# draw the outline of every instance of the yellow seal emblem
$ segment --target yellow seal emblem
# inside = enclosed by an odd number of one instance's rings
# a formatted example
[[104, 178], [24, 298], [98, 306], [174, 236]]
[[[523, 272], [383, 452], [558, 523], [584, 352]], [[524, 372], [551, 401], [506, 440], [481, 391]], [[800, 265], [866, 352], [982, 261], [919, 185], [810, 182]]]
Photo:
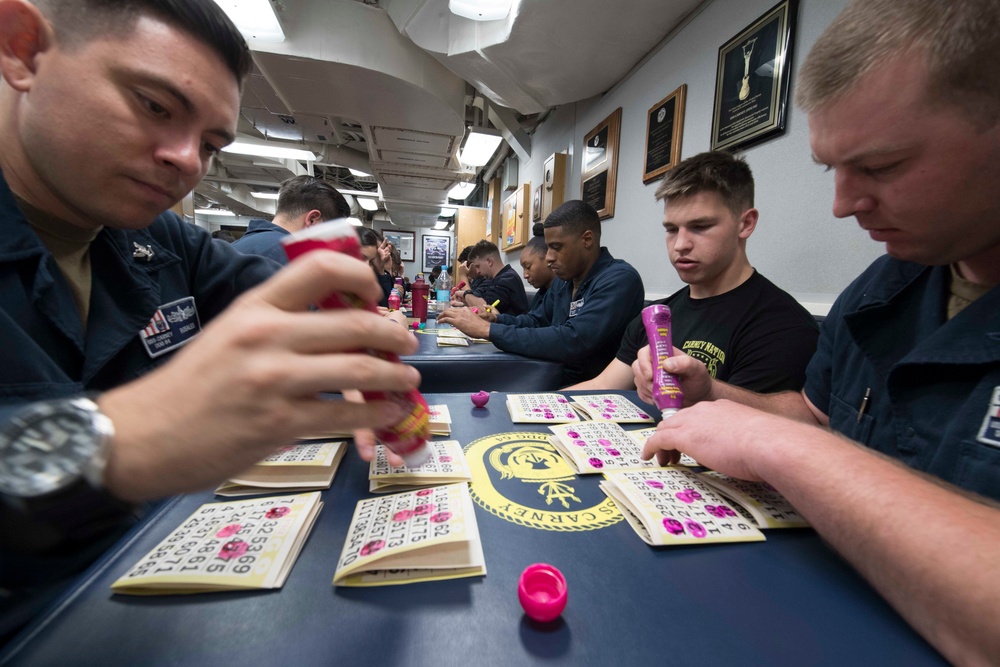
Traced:
[[536, 432], [513, 432], [493, 435], [476, 440], [465, 447], [466, 457], [472, 472], [471, 494], [475, 501], [486, 510], [510, 522], [539, 529], [561, 531], [593, 530], [617, 523], [623, 518], [613, 502], [593, 483], [579, 479], [549, 442], [547, 434]]

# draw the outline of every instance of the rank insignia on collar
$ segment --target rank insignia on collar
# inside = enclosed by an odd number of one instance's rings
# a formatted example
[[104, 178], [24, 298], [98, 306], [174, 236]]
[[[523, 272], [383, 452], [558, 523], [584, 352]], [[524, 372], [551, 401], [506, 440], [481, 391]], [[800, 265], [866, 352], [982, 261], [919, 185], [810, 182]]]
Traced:
[[148, 262], [155, 255], [150, 245], [142, 246], [137, 242], [133, 242], [134, 247], [133, 258], [139, 259], [143, 259]]

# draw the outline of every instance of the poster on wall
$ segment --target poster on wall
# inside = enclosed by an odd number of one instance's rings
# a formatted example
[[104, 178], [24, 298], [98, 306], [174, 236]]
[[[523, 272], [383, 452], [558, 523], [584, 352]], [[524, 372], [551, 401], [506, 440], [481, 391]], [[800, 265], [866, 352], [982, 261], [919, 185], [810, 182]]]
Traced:
[[449, 265], [449, 259], [451, 256], [451, 236], [435, 236], [424, 234], [422, 237], [422, 271], [429, 272], [439, 265], [445, 266]]
[[645, 158], [643, 182], [648, 183], [662, 177], [664, 173], [680, 162], [686, 92], [687, 85], [683, 84], [647, 111], [647, 125]]
[[622, 111], [620, 106], [586, 135], [584, 141], [581, 187], [583, 200], [594, 207], [601, 219], [614, 217], [615, 195], [618, 152]]
[[395, 229], [381, 229], [384, 238], [390, 241], [400, 252], [401, 261], [414, 261], [415, 257], [414, 253], [415, 237], [415, 232]]
[[732, 151], [752, 145], [784, 132], [786, 123], [797, 0], [783, 0], [726, 43], [719, 49], [711, 144], [712, 150], [725, 150]]

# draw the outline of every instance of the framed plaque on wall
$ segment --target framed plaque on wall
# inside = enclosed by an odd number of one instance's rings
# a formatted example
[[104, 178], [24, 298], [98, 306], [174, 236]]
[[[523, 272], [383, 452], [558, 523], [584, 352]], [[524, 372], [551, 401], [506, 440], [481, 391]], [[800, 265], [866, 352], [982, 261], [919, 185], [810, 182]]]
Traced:
[[596, 209], [601, 219], [613, 217], [614, 213], [618, 153], [622, 108], [619, 107], [587, 134], [584, 139], [582, 174], [581, 181], [582, 199]]

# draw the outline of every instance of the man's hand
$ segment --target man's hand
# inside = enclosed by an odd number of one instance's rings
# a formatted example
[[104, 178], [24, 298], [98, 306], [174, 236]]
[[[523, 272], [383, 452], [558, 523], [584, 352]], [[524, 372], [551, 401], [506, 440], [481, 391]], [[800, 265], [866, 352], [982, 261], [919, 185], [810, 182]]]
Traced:
[[368, 349], [405, 354], [417, 350], [417, 342], [405, 328], [374, 313], [359, 310], [309, 311], [309, 307], [332, 292], [351, 292], [372, 303], [380, 297], [381, 289], [367, 264], [334, 252], [317, 251], [300, 258], [265, 283], [246, 293], [164, 366], [135, 381], [101, 395], [98, 402], [116, 426], [104, 483], [110, 491], [124, 500], [135, 501], [203, 488], [244, 470], [279, 447], [307, 433], [385, 427], [402, 417], [399, 407], [383, 401], [357, 405], [321, 397], [323, 393], [349, 389], [405, 391], [419, 385], [419, 374], [412, 367], [379, 359], [363, 351]]
[[[684, 405], [691, 405], [711, 398], [713, 381], [704, 364], [674, 347], [672, 356], [664, 362], [664, 368], [674, 375], [684, 395]], [[652, 397], [652, 384], [653, 372], [650, 349], [648, 345], [640, 349], [632, 366], [637, 391], [640, 398], [647, 403], [654, 404]]]
[[482, 319], [468, 308], [449, 308], [442, 312], [438, 317], [438, 322], [444, 324], [450, 324], [467, 335], [475, 338], [488, 339], [489, 336], [490, 324]]
[[681, 452], [688, 454], [701, 464], [719, 472], [742, 479], [760, 481], [761, 477], [755, 467], [755, 450], [778, 438], [798, 438], [807, 441], [809, 435], [801, 430], [817, 428], [725, 400], [703, 402], [680, 411], [660, 423], [655, 433], [646, 441], [641, 457], [646, 461], [655, 455], [662, 466], [676, 463]]

